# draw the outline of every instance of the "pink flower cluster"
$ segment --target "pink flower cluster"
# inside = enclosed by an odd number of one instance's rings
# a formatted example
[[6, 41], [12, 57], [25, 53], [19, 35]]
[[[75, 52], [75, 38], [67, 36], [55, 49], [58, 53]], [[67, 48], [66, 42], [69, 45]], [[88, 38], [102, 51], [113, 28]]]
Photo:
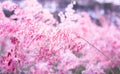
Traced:
[[[120, 31], [114, 26], [107, 26], [99, 27], [93, 23], [92, 24], [91, 20], [88, 15], [84, 12], [79, 14], [77, 13], [73, 10], [68, 7], [72, 7], [72, 5], [68, 6], [66, 9], [65, 14], [61, 13], [59, 14], [61, 18], [61, 23], [58, 24], [56, 19], [53, 16], [53, 15], [46, 10], [42, 8], [42, 6], [34, 0], [27, 0], [23, 2], [23, 7], [8, 1], [6, 1], [2, 3], [0, 3], [0, 73], [4, 74], [5, 73], [24, 74], [22, 73], [29, 74], [72, 74], [72, 69], [74, 69], [79, 66], [82, 66], [86, 69], [82, 71], [82, 74], [106, 74], [105, 70], [112, 68], [117, 67], [119, 68], [120, 64]], [[9, 17], [9, 18], [4, 15], [3, 8], [8, 9], [6, 10], [13, 11], [14, 9], [14, 14]], [[56, 27], [53, 25], [57, 25]]]

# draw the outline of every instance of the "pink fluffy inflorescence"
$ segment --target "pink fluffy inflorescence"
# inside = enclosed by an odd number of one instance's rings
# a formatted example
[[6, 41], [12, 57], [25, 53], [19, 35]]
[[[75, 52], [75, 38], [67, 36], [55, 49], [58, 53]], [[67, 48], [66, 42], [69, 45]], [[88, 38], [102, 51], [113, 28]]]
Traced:
[[[2, 3], [0, 3], [0, 73], [12, 73], [17, 74], [21, 73], [32, 74], [72, 74], [72, 70], [81, 65], [86, 69], [82, 71], [82, 74], [105, 74], [105, 70], [112, 68], [117, 67], [119, 68], [120, 62], [120, 32], [115, 26], [111, 26], [99, 27], [92, 23], [88, 15], [84, 12], [80, 14], [75, 13], [75, 11], [71, 9], [72, 5], [68, 6], [66, 10], [64, 15], [62, 12], [58, 15], [61, 17], [61, 23], [58, 24], [51, 13], [50, 14], [47, 10], [43, 9], [41, 5], [36, 2], [38, 1], [32, 0], [27, 0], [23, 2], [23, 7], [8, 1], [6, 1]], [[14, 14], [9, 17], [9, 18], [5, 16], [3, 12], [3, 8], [8, 9], [6, 10], [13, 11], [14, 9]], [[57, 24], [57, 26], [56, 27], [53, 25]]]

